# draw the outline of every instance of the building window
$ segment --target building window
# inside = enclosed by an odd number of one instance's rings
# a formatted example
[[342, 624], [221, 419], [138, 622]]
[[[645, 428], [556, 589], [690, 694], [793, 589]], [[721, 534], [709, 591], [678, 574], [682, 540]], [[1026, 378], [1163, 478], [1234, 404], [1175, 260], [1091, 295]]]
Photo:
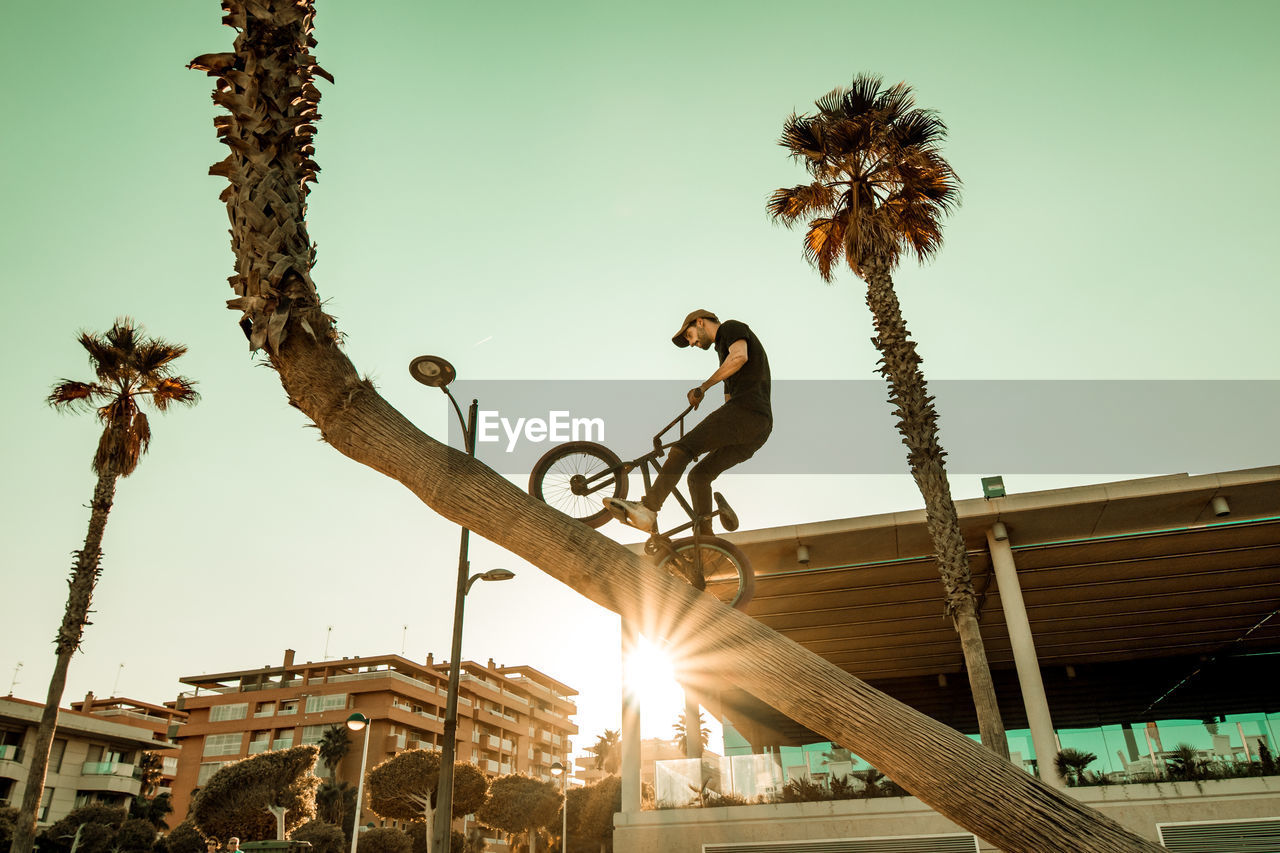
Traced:
[[207, 763], [201, 763], [197, 779], [197, 786], [201, 786], [205, 785], [211, 776], [230, 762], [211, 762]]
[[274, 702], [259, 702], [255, 707], [254, 717], [264, 717], [274, 715], [276, 706]]
[[305, 713], [320, 713], [333, 710], [346, 709], [347, 695], [343, 694], [327, 694], [307, 697]]
[[50, 808], [54, 795], [54, 787], [45, 787], [43, 791], [38, 817], [38, 822], [43, 822], [47, 821]]
[[329, 726], [318, 725], [313, 726], [307, 726], [303, 728], [300, 745], [307, 745], [318, 744], [323, 737], [324, 732]]
[[16, 780], [0, 777], [0, 806], [9, 806], [12, 792]]
[[237, 704], [231, 704], [214, 706], [210, 708], [209, 722], [214, 722], [243, 719], [247, 716], [248, 708], [248, 703], [239, 703]]
[[67, 739], [55, 738], [51, 745], [48, 767], [50, 772], [59, 773], [61, 770], [63, 760], [68, 743]]
[[295, 734], [295, 730], [290, 729], [280, 731], [273, 743], [273, 749], [285, 749], [293, 746]]
[[290, 701], [282, 701], [279, 705], [279, 709], [276, 715], [285, 715], [296, 714], [298, 710], [298, 700], [292, 700]]
[[233, 733], [206, 735], [203, 754], [207, 756], [234, 755], [240, 753], [243, 737], [242, 733]]

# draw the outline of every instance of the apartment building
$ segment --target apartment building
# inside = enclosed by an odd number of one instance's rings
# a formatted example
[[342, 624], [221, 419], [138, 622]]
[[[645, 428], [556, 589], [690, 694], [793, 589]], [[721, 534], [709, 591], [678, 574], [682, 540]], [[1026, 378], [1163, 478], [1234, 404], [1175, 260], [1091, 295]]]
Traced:
[[[43, 798], [38, 815], [38, 824], [42, 827], [59, 820], [81, 805], [99, 804], [124, 807], [141, 791], [141, 783], [133, 774], [141, 752], [172, 748], [173, 744], [135, 726], [74, 710], [61, 709], [51, 748]], [[31, 764], [31, 752], [44, 705], [10, 696], [0, 698], [0, 805], [19, 807]]]
[[155, 752], [162, 759], [161, 781], [155, 793], [170, 792], [176, 775], [179, 750], [168, 739], [187, 718], [186, 713], [175, 708], [173, 702], [157, 705], [123, 697], [98, 698], [90, 691], [83, 701], [70, 703], [73, 710], [150, 731], [155, 742], [164, 743], [165, 747], [147, 751]]
[[[180, 747], [174, 788], [175, 821], [185, 815], [193, 792], [223, 765], [268, 750], [318, 743], [329, 726], [341, 725], [357, 710], [372, 721], [362, 733], [351, 733], [351, 748], [337, 769], [337, 778], [356, 784], [366, 737], [369, 769], [404, 749], [442, 749], [448, 678], [448, 662], [436, 663], [430, 654], [424, 664], [396, 655], [298, 663], [292, 650], [286, 650], [281, 665], [182, 678], [181, 682], [193, 689], [179, 698], [177, 707], [189, 716], [174, 736]], [[493, 776], [518, 772], [550, 780], [550, 766], [557, 761], [567, 764], [571, 735], [576, 735], [574, 689], [529, 666], [500, 666], [491, 659], [485, 664], [465, 660], [461, 666], [456, 753], [458, 761], [471, 761]], [[362, 811], [361, 823], [379, 820], [370, 812]]]

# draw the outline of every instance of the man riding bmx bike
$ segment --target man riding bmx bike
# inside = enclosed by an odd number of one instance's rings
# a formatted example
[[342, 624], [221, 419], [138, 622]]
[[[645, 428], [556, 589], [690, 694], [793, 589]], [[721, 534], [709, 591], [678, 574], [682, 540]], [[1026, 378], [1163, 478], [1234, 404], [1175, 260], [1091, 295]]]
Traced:
[[616, 519], [649, 533], [657, 532], [657, 513], [692, 459], [707, 454], [689, 473], [688, 482], [692, 504], [702, 533], [711, 534], [712, 483], [722, 472], [752, 457], [768, 439], [773, 426], [770, 389], [770, 371], [766, 352], [758, 338], [746, 324], [732, 319], [721, 323], [714, 313], [702, 309], [690, 312], [671, 341], [679, 348], [694, 346], [705, 350], [714, 347], [721, 363], [708, 379], [687, 393], [688, 403], [696, 409], [708, 390], [723, 381], [726, 402], [668, 448], [668, 457], [652, 486], [640, 502], [606, 497], [603, 504]]

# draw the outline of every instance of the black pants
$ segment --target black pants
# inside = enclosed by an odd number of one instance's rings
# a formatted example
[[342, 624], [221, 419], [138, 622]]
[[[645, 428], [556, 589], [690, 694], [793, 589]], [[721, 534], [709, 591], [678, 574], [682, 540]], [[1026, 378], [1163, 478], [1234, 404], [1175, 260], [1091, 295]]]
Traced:
[[[688, 481], [692, 505], [697, 517], [708, 515], [712, 510], [712, 481], [727, 469], [751, 458], [769, 437], [773, 424], [770, 416], [737, 406], [730, 402], [713, 412], [668, 449], [668, 457], [650, 491], [642, 502], [655, 512], [659, 510], [691, 460], [703, 454], [707, 454], [689, 473]], [[711, 532], [708, 522], [703, 524], [701, 532]]]

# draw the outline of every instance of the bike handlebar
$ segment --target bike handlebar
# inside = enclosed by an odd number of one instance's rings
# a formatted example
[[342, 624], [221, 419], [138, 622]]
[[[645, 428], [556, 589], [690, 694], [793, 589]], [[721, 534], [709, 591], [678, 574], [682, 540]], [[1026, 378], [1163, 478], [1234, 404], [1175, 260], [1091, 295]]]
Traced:
[[684, 433], [683, 424], [683, 419], [696, 407], [691, 403], [674, 419], [659, 431], [654, 437], [653, 441], [655, 450], [662, 450], [662, 436], [678, 423], [681, 425], [680, 434], [682, 438]]

